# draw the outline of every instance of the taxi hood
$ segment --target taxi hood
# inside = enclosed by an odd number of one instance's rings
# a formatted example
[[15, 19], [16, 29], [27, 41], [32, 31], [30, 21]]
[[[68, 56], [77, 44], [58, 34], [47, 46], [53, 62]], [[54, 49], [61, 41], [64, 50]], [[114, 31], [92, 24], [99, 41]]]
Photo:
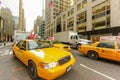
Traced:
[[54, 46], [62, 47], [67, 46], [67, 45], [59, 43], [60, 44], [54, 44]]
[[35, 53], [35, 57], [36, 56], [46, 62], [46, 63], [58, 61], [60, 59], [66, 56], [68, 56], [73, 55], [71, 53], [64, 50], [61, 50], [57, 48], [46, 48], [44, 49], [30, 50], [30, 53], [31, 51], [34, 55]]

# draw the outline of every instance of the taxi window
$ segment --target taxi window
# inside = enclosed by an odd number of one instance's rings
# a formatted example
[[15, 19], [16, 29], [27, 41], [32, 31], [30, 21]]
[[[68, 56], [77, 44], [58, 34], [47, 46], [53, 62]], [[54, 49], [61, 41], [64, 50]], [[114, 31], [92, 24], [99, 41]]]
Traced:
[[52, 47], [52, 46], [49, 41], [29, 41], [28, 44], [28, 49], [30, 50], [39, 49]]
[[96, 46], [98, 47], [107, 48], [114, 49], [114, 42], [101, 42]]
[[26, 42], [25, 40], [22, 44], [22, 46], [26, 51]]
[[120, 42], [118, 42], [117, 45], [118, 45], [118, 49], [120, 49]]
[[24, 41], [19, 41], [16, 46], [18, 47], [22, 46], [23, 42]]

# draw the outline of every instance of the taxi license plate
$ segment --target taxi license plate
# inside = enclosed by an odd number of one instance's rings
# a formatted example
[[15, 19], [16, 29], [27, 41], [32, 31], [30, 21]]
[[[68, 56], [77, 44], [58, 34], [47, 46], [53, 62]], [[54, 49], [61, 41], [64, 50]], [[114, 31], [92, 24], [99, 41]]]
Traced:
[[69, 72], [72, 68], [72, 66], [70, 66], [66, 68], [66, 71]]

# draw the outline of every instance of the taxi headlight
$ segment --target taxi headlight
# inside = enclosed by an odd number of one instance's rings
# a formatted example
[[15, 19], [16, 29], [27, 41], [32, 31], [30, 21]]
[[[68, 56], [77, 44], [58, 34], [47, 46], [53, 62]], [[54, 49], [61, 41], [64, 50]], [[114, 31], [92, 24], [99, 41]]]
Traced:
[[48, 69], [56, 67], [58, 64], [58, 62], [53, 62], [51, 63], [47, 63], [49, 64], [44, 63], [40, 63], [39, 66], [45, 69]]
[[71, 58], [73, 58], [73, 55], [70, 55]]

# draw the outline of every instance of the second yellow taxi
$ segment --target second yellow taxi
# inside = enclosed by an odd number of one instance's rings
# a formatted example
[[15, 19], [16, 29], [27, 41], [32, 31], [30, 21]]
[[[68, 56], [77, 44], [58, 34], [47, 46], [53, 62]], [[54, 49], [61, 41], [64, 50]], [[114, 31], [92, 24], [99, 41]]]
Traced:
[[92, 46], [88, 45], [81, 45], [80, 49], [79, 47], [79, 52], [80, 52], [86, 55], [91, 59], [94, 59], [103, 58], [116, 61], [120, 61], [120, 41], [100, 41], [98, 42], [97, 42], [91, 45]]
[[68, 51], [72, 50], [71, 49], [70, 46], [66, 44], [62, 44], [61, 42], [54, 40], [50, 40], [50, 42], [54, 47]]

